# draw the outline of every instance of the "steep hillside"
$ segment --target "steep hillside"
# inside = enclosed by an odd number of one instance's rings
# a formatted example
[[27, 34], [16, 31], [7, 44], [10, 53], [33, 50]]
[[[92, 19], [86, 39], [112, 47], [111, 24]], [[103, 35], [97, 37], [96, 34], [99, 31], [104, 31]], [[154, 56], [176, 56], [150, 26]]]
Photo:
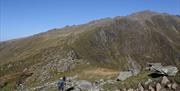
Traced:
[[[22, 82], [30, 87], [37, 86], [40, 84], [56, 79], [64, 75], [73, 76], [71, 75], [80, 74], [79, 79], [88, 79], [93, 80], [97, 78], [94, 76], [100, 75], [106, 79], [108, 76], [113, 78], [117, 75], [118, 71], [132, 69], [140, 69], [145, 67], [146, 63], [151, 62], [159, 62], [165, 65], [174, 65], [180, 68], [180, 17], [174, 15], [164, 14], [148, 11], [144, 11], [125, 16], [121, 16], [113, 18], [106, 18], [90, 22], [86, 24], [81, 25], [67, 26], [61, 29], [53, 29], [49, 31], [43, 33], [28, 37], [20, 39], [11, 40], [0, 43], [0, 79], [1, 87], [4, 88], [10, 86], [14, 88], [17, 82]], [[99, 69], [104, 69], [98, 74], [92, 74]], [[112, 75], [106, 74], [102, 72], [107, 71], [113, 72]], [[88, 75], [92, 75], [92, 77], [87, 77]]]

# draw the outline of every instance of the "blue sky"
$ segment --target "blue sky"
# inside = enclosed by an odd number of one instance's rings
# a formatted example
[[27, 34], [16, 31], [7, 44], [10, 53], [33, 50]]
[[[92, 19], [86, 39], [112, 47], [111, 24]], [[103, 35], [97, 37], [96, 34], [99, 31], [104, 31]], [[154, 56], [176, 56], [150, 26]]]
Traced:
[[177, 15], [177, 14], [180, 15], [180, 0], [0, 0], [0, 41], [23, 37], [32, 35], [37, 33], [44, 32], [50, 29], [55, 28], [60, 28], [66, 25], [80, 24], [88, 22], [92, 20], [103, 18], [107, 17], [122, 16], [130, 14], [134, 12], [145, 10], [150, 10], [158, 12], [164, 12]]

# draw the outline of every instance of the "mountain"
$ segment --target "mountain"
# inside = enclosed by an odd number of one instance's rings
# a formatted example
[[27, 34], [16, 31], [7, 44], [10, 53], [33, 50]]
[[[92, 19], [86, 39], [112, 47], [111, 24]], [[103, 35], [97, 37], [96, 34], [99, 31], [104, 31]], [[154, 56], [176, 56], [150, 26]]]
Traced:
[[147, 63], [161, 63], [164, 65], [172, 65], [176, 66], [180, 69], [180, 17], [177, 15], [172, 15], [164, 13], [160, 13], [149, 11], [142, 11], [126, 16], [120, 16], [112, 18], [105, 18], [98, 20], [92, 21], [88, 23], [80, 25], [67, 26], [61, 29], [57, 28], [50, 30], [46, 32], [23, 38], [0, 42], [0, 80], [1, 88], [13, 88], [19, 82], [25, 84], [26, 86], [33, 87], [59, 78], [65, 75], [68, 76], [72, 76], [78, 74], [80, 79], [84, 79], [93, 80], [101, 78], [107, 79], [110, 78], [114, 78], [120, 71], [132, 69], [143, 69]]

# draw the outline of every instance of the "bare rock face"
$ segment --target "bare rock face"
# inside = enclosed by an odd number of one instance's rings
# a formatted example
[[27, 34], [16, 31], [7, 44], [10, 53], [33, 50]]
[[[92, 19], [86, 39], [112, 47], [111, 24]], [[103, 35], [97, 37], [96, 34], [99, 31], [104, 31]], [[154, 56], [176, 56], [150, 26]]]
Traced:
[[161, 87], [162, 88], [160, 83], [157, 83], [156, 86], [156, 91], [161, 91]]
[[131, 58], [133, 57], [128, 56], [127, 60], [128, 62], [129, 70], [133, 72], [132, 73], [135, 77], [140, 71], [141, 67], [136, 61]]
[[68, 59], [73, 60], [80, 58], [79, 57], [79, 56], [74, 50], [70, 50], [72, 51], [69, 51], [67, 55], [68, 55]]
[[121, 91], [127, 91], [127, 89], [125, 88]]
[[175, 90], [177, 90], [175, 89], [179, 86], [178, 85], [177, 83], [173, 83], [172, 85], [172, 89]]
[[163, 88], [159, 91], [171, 91], [166, 89], [167, 88]]
[[166, 85], [168, 89], [171, 89], [172, 85], [171, 83], [170, 83]]
[[89, 82], [85, 80], [81, 80], [76, 82], [77, 86], [77, 88], [79, 88], [83, 90], [90, 90], [92, 88], [92, 84]]
[[[64, 71], [70, 70], [80, 65], [82, 65], [86, 63], [86, 62], [80, 59], [76, 59], [72, 60], [67, 58], [65, 59], [57, 60], [53, 60], [49, 62], [45, 65], [41, 67], [37, 66], [36, 69], [36, 70], [32, 76], [31, 76], [27, 79], [25, 80], [28, 82], [33, 81], [44, 82], [44, 81], [52, 78], [54, 73], [55, 75], [57, 71], [58, 72], [66, 72]], [[38, 74], [41, 73], [41, 75]]]
[[145, 82], [145, 85], [147, 85], [153, 81], [151, 79], [147, 79], [149, 80]]
[[[34, 85], [42, 83], [56, 78], [61, 72], [65, 72], [72, 69], [76, 67], [80, 64], [84, 65], [84, 61], [86, 61], [91, 65], [96, 64], [101, 67], [109, 67], [109, 63], [113, 67], [117, 67], [117, 69], [125, 70], [134, 69], [130, 71], [121, 72], [118, 78], [120, 80], [124, 80], [133, 75], [137, 75], [141, 67], [144, 67], [147, 62], [158, 62], [162, 63], [166, 65], [176, 65], [177, 67], [170, 66], [166, 67], [158, 66], [154, 66], [154, 72], [161, 74], [170, 76], [174, 76], [177, 72], [180, 65], [179, 49], [180, 47], [180, 17], [175, 15], [163, 14], [158, 13], [152, 14], [146, 12], [114, 19], [109, 19], [102, 22], [98, 22], [98, 27], [97, 22], [92, 24], [85, 24], [77, 26], [67, 27], [61, 29], [57, 29], [36, 35], [25, 38], [14, 40], [0, 42], [0, 77], [8, 76], [10, 74], [15, 74], [22, 71], [25, 68], [29, 68], [34, 69], [33, 72], [34, 74], [26, 79], [25, 83], [30, 85]], [[19, 78], [14, 78], [16, 81]], [[8, 83], [7, 82], [8, 86], [12, 83]], [[80, 56], [83, 59], [79, 59]]]
[[135, 90], [131, 88], [126, 91], [133, 91]]
[[123, 81], [132, 76], [136, 76], [140, 71], [141, 68], [139, 64], [134, 60], [130, 57], [129, 56], [127, 60], [128, 62], [129, 70], [127, 71], [120, 72], [118, 78], [117, 76], [117, 81], [120, 81], [118, 80]]
[[174, 66], [166, 66], [162, 68], [162, 70], [166, 75], [171, 76], [175, 76], [178, 71], [178, 68]]
[[155, 91], [155, 90], [150, 84], [148, 89], [150, 90], [148, 91]]
[[132, 72], [128, 71], [124, 71], [126, 72], [120, 72], [118, 77], [117, 78], [118, 82], [119, 80], [122, 81], [123, 81], [132, 76], [133, 76]]
[[161, 84], [165, 85], [170, 82], [166, 76], [163, 76], [161, 83]]
[[144, 89], [141, 83], [139, 83], [138, 86], [138, 90], [140, 91], [144, 91]]

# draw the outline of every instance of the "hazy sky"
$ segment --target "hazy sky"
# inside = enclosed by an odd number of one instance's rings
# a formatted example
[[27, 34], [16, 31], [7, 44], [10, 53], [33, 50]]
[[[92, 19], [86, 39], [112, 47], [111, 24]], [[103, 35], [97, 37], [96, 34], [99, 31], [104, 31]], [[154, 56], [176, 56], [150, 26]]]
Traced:
[[27, 36], [46, 31], [53, 28], [60, 28], [66, 25], [80, 24], [85, 23], [92, 20], [101, 18], [118, 16], [125, 15], [135, 12], [149, 9], [150, 10], [158, 12], [164, 12], [172, 14], [176, 14], [180, 15], [180, 0], [0, 0], [0, 41], [1, 41], [22, 37]]

